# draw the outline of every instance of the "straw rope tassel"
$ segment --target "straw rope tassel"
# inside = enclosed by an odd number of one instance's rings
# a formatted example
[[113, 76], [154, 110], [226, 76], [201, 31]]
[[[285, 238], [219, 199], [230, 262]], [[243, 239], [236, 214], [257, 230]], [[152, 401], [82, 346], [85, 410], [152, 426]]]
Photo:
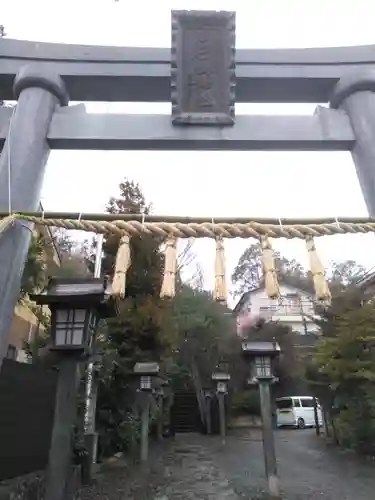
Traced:
[[215, 279], [214, 296], [215, 300], [225, 305], [227, 304], [228, 294], [227, 284], [226, 279], [226, 268], [225, 253], [224, 242], [223, 238], [220, 236], [216, 238], [216, 244], [215, 267]]
[[316, 294], [316, 298], [321, 301], [327, 301], [327, 302], [331, 300], [331, 294], [327, 282], [325, 278], [325, 274], [323, 266], [321, 262], [317, 253], [314, 241], [312, 237], [308, 236], [306, 239], [306, 247], [308, 252], [310, 264], [310, 268], [312, 275]]
[[116, 257], [115, 267], [113, 280], [112, 285], [112, 296], [122, 299], [125, 297], [126, 285], [126, 275], [127, 271], [130, 266], [131, 262], [130, 245], [130, 238], [128, 234], [124, 234], [120, 240], [119, 246]]
[[265, 286], [269, 299], [275, 299], [279, 298], [280, 294], [279, 286], [278, 282], [277, 275], [273, 253], [271, 244], [267, 236], [262, 236], [261, 239], [262, 254], [263, 268], [265, 280]]
[[174, 298], [175, 294], [175, 282], [177, 267], [177, 238], [171, 236], [167, 239], [166, 243], [165, 256], [165, 265], [164, 276], [160, 294], [160, 297]]
[[14, 215], [10, 215], [0, 220], [0, 234], [2, 234], [4, 232], [17, 220], [15, 216]]

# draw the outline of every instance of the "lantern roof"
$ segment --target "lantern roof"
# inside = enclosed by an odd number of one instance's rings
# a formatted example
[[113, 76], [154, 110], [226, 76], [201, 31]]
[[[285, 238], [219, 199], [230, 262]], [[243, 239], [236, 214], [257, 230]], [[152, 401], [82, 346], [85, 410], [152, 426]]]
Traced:
[[260, 356], [264, 355], [269, 356], [275, 356], [279, 355], [281, 350], [280, 346], [277, 342], [255, 341], [244, 341], [242, 344], [242, 350], [244, 354], [256, 356]]
[[212, 375], [212, 380], [223, 381], [229, 381], [231, 377], [229, 373], [223, 372], [214, 372]]
[[45, 305], [60, 304], [63, 306], [78, 307], [87, 307], [96, 305], [98, 306], [106, 301], [107, 295], [107, 280], [104, 278], [95, 278], [91, 277], [79, 278], [69, 278], [51, 277], [47, 285], [40, 294], [34, 294], [29, 297], [38, 304]]
[[139, 362], [141, 363], [136, 363], [134, 367], [134, 374], [139, 375], [156, 375], [159, 373], [160, 367], [158, 363], [156, 362], [147, 362], [143, 363]]

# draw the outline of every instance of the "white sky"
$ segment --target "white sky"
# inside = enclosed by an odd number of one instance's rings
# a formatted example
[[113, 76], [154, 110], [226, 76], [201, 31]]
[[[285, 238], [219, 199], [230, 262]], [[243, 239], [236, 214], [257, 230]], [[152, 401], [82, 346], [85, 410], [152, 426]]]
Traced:
[[[53, 151], [49, 160], [42, 201], [46, 210], [101, 212], [111, 195], [116, 195], [119, 183], [125, 176], [140, 183], [148, 200], [153, 203], [154, 213], [163, 214], [222, 216], [278, 217], [358, 216], [367, 214], [349, 152], [315, 153], [263, 152], [117, 152]], [[1, 0], [0, 24], [4, 24], [8, 37], [40, 41], [123, 46], [170, 46], [170, 9], [216, 9], [237, 10], [237, 48], [307, 47], [375, 44], [373, 21], [375, 17], [375, 3], [365, 0], [342, 2], [335, 0], [264, 0], [256, 2], [243, 0], [130, 1], [96, 0]], [[375, 265], [373, 236], [358, 236], [320, 238], [317, 245], [323, 261], [355, 259], [369, 267]], [[90, 112], [170, 113], [169, 103], [147, 104], [143, 103], [115, 104], [100, 103], [87, 106]], [[277, 114], [313, 114], [315, 105], [280, 104], [248, 105], [236, 105], [236, 113]], [[194, 246], [198, 262], [204, 267], [207, 288], [212, 286], [214, 253], [213, 241], [198, 240]], [[294, 257], [306, 264], [303, 242], [277, 240], [273, 246], [289, 257]], [[226, 243], [228, 274], [232, 271], [248, 241], [233, 240]]]

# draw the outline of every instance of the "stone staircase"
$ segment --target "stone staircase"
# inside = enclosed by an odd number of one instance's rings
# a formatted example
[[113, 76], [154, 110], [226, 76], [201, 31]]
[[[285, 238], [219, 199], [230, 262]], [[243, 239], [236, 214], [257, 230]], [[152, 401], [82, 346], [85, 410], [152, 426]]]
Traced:
[[171, 420], [175, 433], [202, 432], [202, 425], [200, 417], [199, 407], [196, 393], [192, 390], [177, 390], [174, 395], [174, 399], [171, 411]]

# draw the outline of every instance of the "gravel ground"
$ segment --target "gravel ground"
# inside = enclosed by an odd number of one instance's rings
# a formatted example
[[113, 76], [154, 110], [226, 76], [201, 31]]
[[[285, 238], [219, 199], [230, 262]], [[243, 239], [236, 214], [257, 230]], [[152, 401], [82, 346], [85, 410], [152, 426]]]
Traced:
[[[101, 472], [95, 485], [81, 490], [76, 496], [77, 500], [227, 500], [266, 500], [261, 434], [258, 430], [243, 431], [230, 434], [224, 447], [219, 438], [190, 434], [177, 436], [175, 441], [169, 441], [161, 447], [154, 447], [151, 453], [150, 466], [146, 467], [127, 463], [123, 460], [114, 461]], [[373, 500], [375, 496], [375, 468], [372, 464], [359, 459], [351, 453], [341, 451], [325, 444], [324, 440], [316, 437], [313, 431], [282, 430], [275, 433], [279, 472], [284, 500]]]
[[[341, 451], [332, 445], [327, 445], [323, 438], [317, 438], [314, 431], [310, 429], [304, 430], [280, 430], [275, 432], [276, 450], [281, 486], [283, 492], [282, 499], [287, 500], [371, 500], [375, 498], [375, 468], [373, 464], [359, 458], [351, 452]], [[264, 492], [266, 484], [264, 478], [264, 467], [262, 449], [261, 433], [255, 430], [240, 433], [231, 436], [228, 440], [225, 453], [215, 452], [215, 445], [211, 444], [211, 450], [215, 454], [217, 463], [230, 480], [230, 484], [240, 498], [252, 499], [265, 498]]]

